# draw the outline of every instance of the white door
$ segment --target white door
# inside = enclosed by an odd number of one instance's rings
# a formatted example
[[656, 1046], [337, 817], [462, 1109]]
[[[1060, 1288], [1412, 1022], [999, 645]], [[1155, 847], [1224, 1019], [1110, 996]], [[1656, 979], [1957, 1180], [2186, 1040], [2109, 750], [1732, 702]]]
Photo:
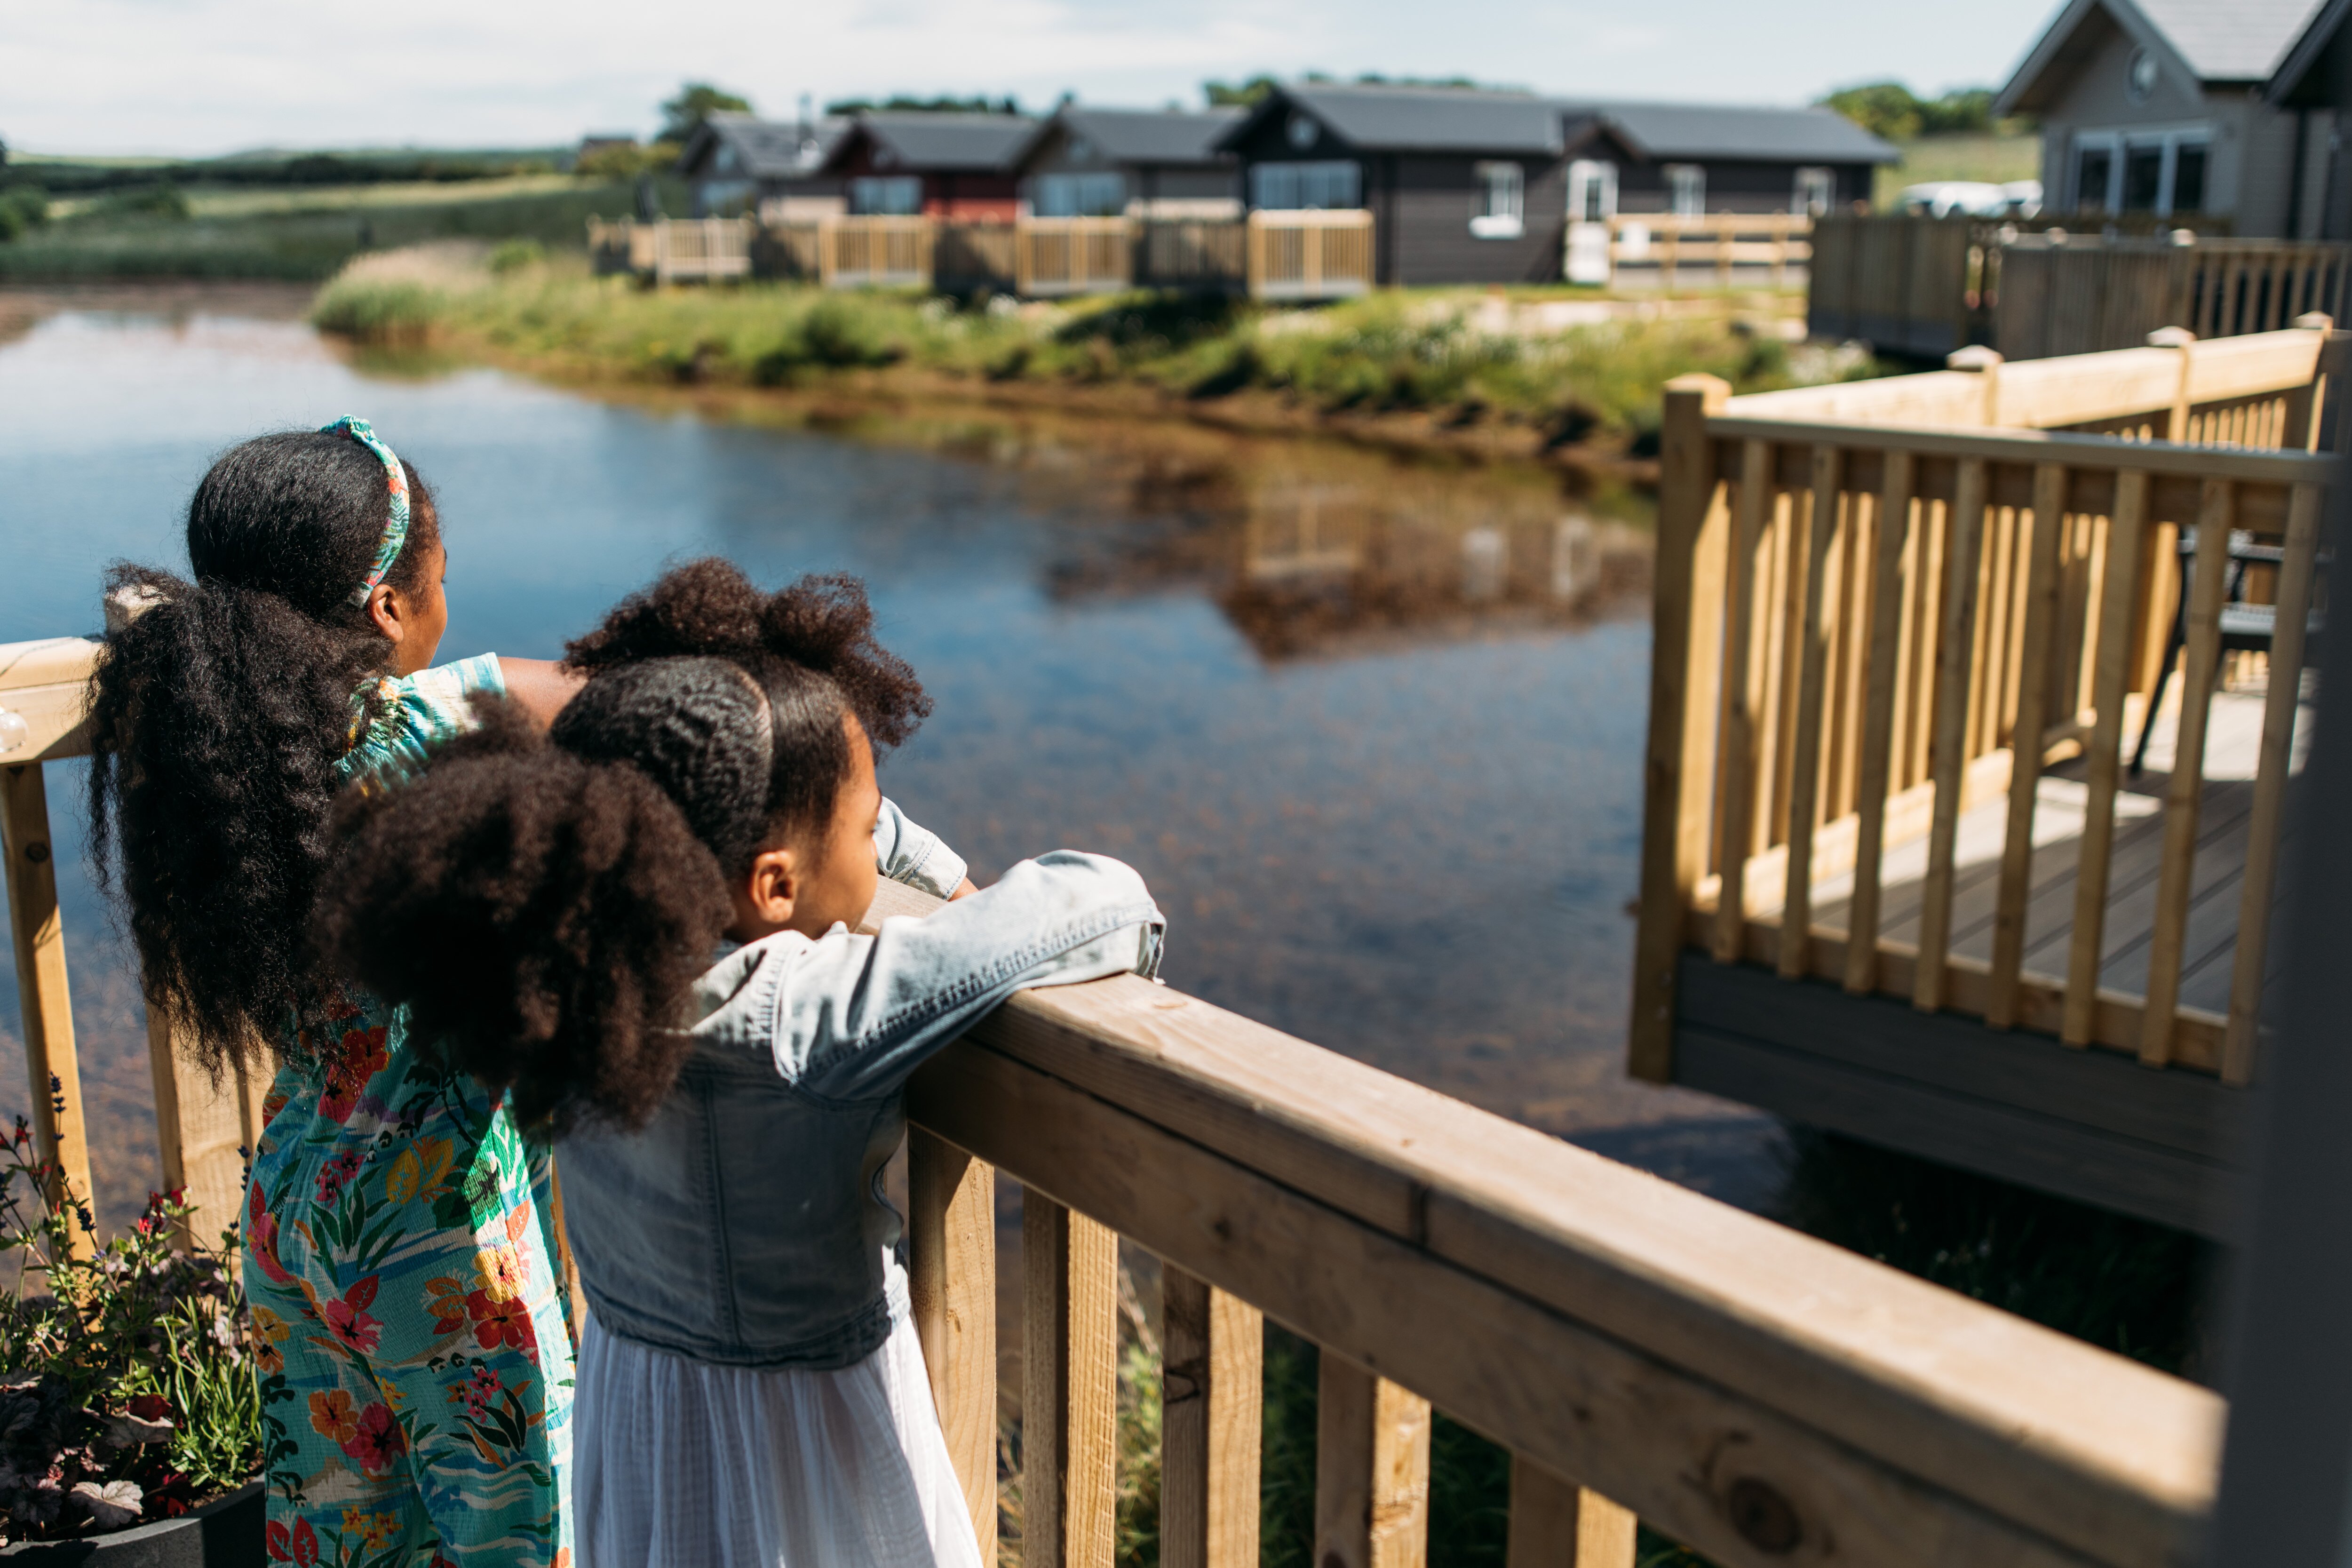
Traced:
[[1604, 286], [1612, 282], [1611, 224], [1617, 208], [1617, 167], [1611, 162], [1576, 159], [1569, 167], [1567, 182], [1567, 210], [1569, 218], [1563, 269], [1568, 282]]

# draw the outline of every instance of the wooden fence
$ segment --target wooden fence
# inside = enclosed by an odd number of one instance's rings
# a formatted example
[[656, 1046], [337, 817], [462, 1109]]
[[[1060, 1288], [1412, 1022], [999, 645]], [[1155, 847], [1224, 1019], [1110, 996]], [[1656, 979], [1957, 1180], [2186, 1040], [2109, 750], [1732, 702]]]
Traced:
[[[911, 1089], [909, 1252], [914, 1313], [950, 1447], [983, 1546], [998, 1538], [995, 1171], [1024, 1184], [1023, 1557], [1033, 1568], [1113, 1560], [1118, 1237], [1166, 1262], [1160, 1553], [1164, 1563], [1242, 1568], [1257, 1561], [1261, 1312], [1321, 1345], [1315, 1562], [1359, 1568], [1426, 1561], [1431, 1411], [1442, 1410], [1513, 1452], [1508, 1559], [1515, 1568], [1632, 1568], [1638, 1518], [1732, 1568], [1870, 1563], [1902, 1568], [2187, 1568], [2208, 1526], [2224, 1410], [2211, 1394], [1132, 976], [1021, 994], [919, 1074]], [[0, 760], [6, 868], [39, 1141], [89, 1190], [41, 764], [80, 752], [81, 689], [98, 645], [66, 639], [0, 647], [0, 704], [24, 714], [31, 735]], [[206, 1229], [238, 1212], [236, 1095], [159, 1097], [168, 1179], [188, 1180]], [[869, 921], [934, 902], [887, 882]], [[158, 1082], [196, 1083], [154, 1035]], [[138, 1186], [150, 1172], [97, 1173]]]
[[1023, 296], [1038, 298], [1124, 289], [1135, 284], [1137, 239], [1136, 226], [1124, 217], [1024, 218], [1014, 227], [1013, 287]]
[[758, 226], [749, 218], [711, 217], [693, 220], [661, 220], [645, 225], [625, 219], [614, 224], [593, 218], [587, 222], [593, 268], [600, 274], [625, 272], [648, 277], [661, 284], [688, 280], [711, 281], [748, 278], [753, 272], [752, 249]]
[[2108, 238], [2054, 231], [2018, 237], [2001, 247], [1993, 342], [2011, 361], [2134, 347], [2157, 329], [2178, 326], [2206, 339], [2279, 330], [2310, 311], [2352, 320], [2352, 245], [2204, 238], [2182, 245], [2164, 238]]
[[[1660, 1077], [1671, 1049], [1673, 970], [1686, 943], [1727, 963], [1760, 963], [1945, 1009], [2244, 1080], [2252, 1073], [2281, 821], [2308, 610], [2315, 603], [2318, 518], [2335, 459], [2316, 453], [2326, 387], [2341, 374], [2342, 343], [2322, 319], [2290, 331], [2012, 364], [1972, 350], [1965, 370], [1733, 399], [1710, 377], [1669, 385], [1633, 1055], [1636, 1072]], [[2203, 917], [2235, 920], [2228, 1016], [2179, 1005], [2223, 580], [2231, 549], [2196, 551], [2176, 762], [2168, 782], [2145, 994], [2125, 995], [2099, 985], [2122, 745], [2143, 724], [2181, 588], [2175, 542], [2186, 530], [2209, 542], [2240, 531], [2278, 542], [2271, 595], [2276, 625], [2240, 899]], [[2022, 971], [2039, 778], [2046, 764], [2085, 755], [2087, 780], [2063, 982]], [[1950, 952], [1956, 827], [1974, 804], [2009, 800], [1990, 963]], [[1915, 943], [1878, 935], [1883, 851], [1923, 836], [1928, 843]], [[1852, 904], [1835, 927], [1813, 919], [1814, 880], [1852, 868]]]
[[1997, 226], [1968, 217], [1934, 218], [1897, 215], [1832, 213], [1815, 220], [1810, 241], [1808, 331], [1813, 337], [1863, 340], [1886, 352], [1937, 359], [1985, 337], [1990, 319], [1984, 312], [1984, 292], [1998, 240]]
[[1374, 215], [1363, 210], [1314, 211], [1260, 210], [1249, 212], [1246, 220], [1245, 264], [1248, 294], [1255, 300], [1320, 300], [1369, 293], [1375, 279]]
[[[1604, 224], [1570, 224], [1563, 272], [1570, 280], [1624, 284], [1648, 281], [1667, 289], [1685, 286], [1694, 268], [1716, 287], [1726, 288], [1750, 279], [1778, 289], [1788, 285], [1790, 268], [1811, 260], [1811, 216], [1784, 213], [1681, 215], [1619, 215]], [[1578, 275], [1579, 244], [1606, 238], [1606, 268], [1599, 277]]]

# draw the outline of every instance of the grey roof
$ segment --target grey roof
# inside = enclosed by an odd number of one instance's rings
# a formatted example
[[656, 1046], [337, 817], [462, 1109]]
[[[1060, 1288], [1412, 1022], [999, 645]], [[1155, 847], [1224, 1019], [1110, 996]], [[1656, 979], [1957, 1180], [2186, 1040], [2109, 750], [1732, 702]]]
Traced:
[[913, 171], [932, 169], [1008, 170], [1039, 130], [1039, 121], [1027, 116], [964, 112], [873, 111], [856, 116], [856, 126], [893, 156], [896, 166]]
[[749, 112], [716, 111], [709, 115], [680, 153], [679, 167], [690, 171], [698, 168], [712, 148], [721, 142], [733, 146], [747, 175], [759, 179], [784, 179], [813, 174], [849, 130], [851, 121], [842, 117], [825, 117], [809, 122], [764, 121]]
[[2041, 108], [2048, 97], [2042, 85], [2053, 68], [2072, 67], [2082, 55], [2074, 37], [2092, 18], [2103, 15], [2129, 36], [2155, 48], [2200, 82], [2249, 82], [2265, 80], [2281, 68], [2323, 8], [2326, 0], [2069, 0], [2038, 37], [1995, 100], [1997, 115]]
[[[1725, 159], [1835, 163], [1891, 162], [1900, 156], [1895, 148], [1827, 110], [1631, 103], [1610, 100], [1568, 100], [1490, 89], [1419, 88], [1380, 84], [1286, 84], [1259, 107], [1253, 120], [1301, 107], [1343, 141], [1364, 149], [1558, 154], [1564, 147], [1564, 123], [1597, 119], [1608, 124], [1635, 152], [1655, 158]], [[1241, 138], [1238, 129], [1225, 138], [1229, 146]]]
[[1535, 95], [1488, 90], [1365, 84], [1297, 83], [1285, 85], [1258, 106], [1253, 120], [1278, 112], [1285, 100], [1304, 109], [1342, 140], [1360, 147], [1396, 150], [1557, 153], [1562, 146], [1560, 116], [1556, 106]]
[[1054, 119], [1072, 132], [1088, 139], [1114, 162], [1128, 163], [1213, 163], [1222, 160], [1219, 140], [1244, 118], [1246, 111], [1239, 107], [1221, 107], [1202, 110], [1158, 110], [1069, 107], [1060, 110]]
[[1901, 156], [1895, 147], [1833, 111], [1818, 108], [1730, 107], [1602, 101], [1570, 102], [1559, 106], [1572, 115], [1588, 114], [1612, 126], [1635, 151], [1657, 159], [1722, 160], [1813, 163], [1893, 163]]

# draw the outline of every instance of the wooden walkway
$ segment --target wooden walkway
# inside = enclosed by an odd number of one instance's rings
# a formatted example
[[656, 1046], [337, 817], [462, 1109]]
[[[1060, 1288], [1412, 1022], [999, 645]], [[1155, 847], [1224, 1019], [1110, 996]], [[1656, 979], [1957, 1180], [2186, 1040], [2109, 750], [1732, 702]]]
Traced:
[[[2261, 696], [2226, 692], [2214, 700], [2179, 1000], [2181, 1007], [2226, 1017], [2251, 821]], [[2160, 809], [2169, 775], [2176, 714], [2166, 713], [2152, 736], [2147, 770], [2119, 791], [2102, 938], [2099, 989], [2145, 1000], [2164, 841]], [[2065, 983], [2076, 900], [2075, 868], [2088, 791], [2080, 760], [2051, 768], [2038, 786], [2022, 973], [2062, 987]], [[2009, 802], [1996, 796], [1962, 816], [1957, 837], [1951, 949], [1956, 956], [1990, 963]], [[1928, 846], [1924, 837], [1896, 846], [1884, 854], [1880, 939], [1916, 946]], [[1847, 933], [1852, 872], [1816, 879], [1812, 900], [1815, 926]]]

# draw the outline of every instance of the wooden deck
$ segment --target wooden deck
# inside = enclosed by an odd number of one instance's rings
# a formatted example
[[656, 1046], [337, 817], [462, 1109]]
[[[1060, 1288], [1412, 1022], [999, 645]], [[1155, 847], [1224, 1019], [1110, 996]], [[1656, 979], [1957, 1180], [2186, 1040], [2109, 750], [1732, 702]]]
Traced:
[[[2304, 632], [2326, 616], [2317, 524], [2336, 461], [2319, 452], [2346, 342], [2319, 317], [2295, 330], [2204, 343], [2173, 331], [2146, 349], [2011, 365], [1976, 350], [1944, 373], [1730, 400], [1700, 377], [1670, 389], [1632, 1069], [1929, 1157], [2219, 1237], [2237, 1224], [2244, 1089], [2258, 1078], [2280, 945], [2271, 941], [2308, 710]], [[2269, 653], [2230, 655], [2244, 689], [2220, 681], [2230, 595], [2278, 605]], [[2128, 771], [2152, 691], [2161, 698], [2143, 773]], [[2230, 561], [2268, 561], [2249, 589]]]

